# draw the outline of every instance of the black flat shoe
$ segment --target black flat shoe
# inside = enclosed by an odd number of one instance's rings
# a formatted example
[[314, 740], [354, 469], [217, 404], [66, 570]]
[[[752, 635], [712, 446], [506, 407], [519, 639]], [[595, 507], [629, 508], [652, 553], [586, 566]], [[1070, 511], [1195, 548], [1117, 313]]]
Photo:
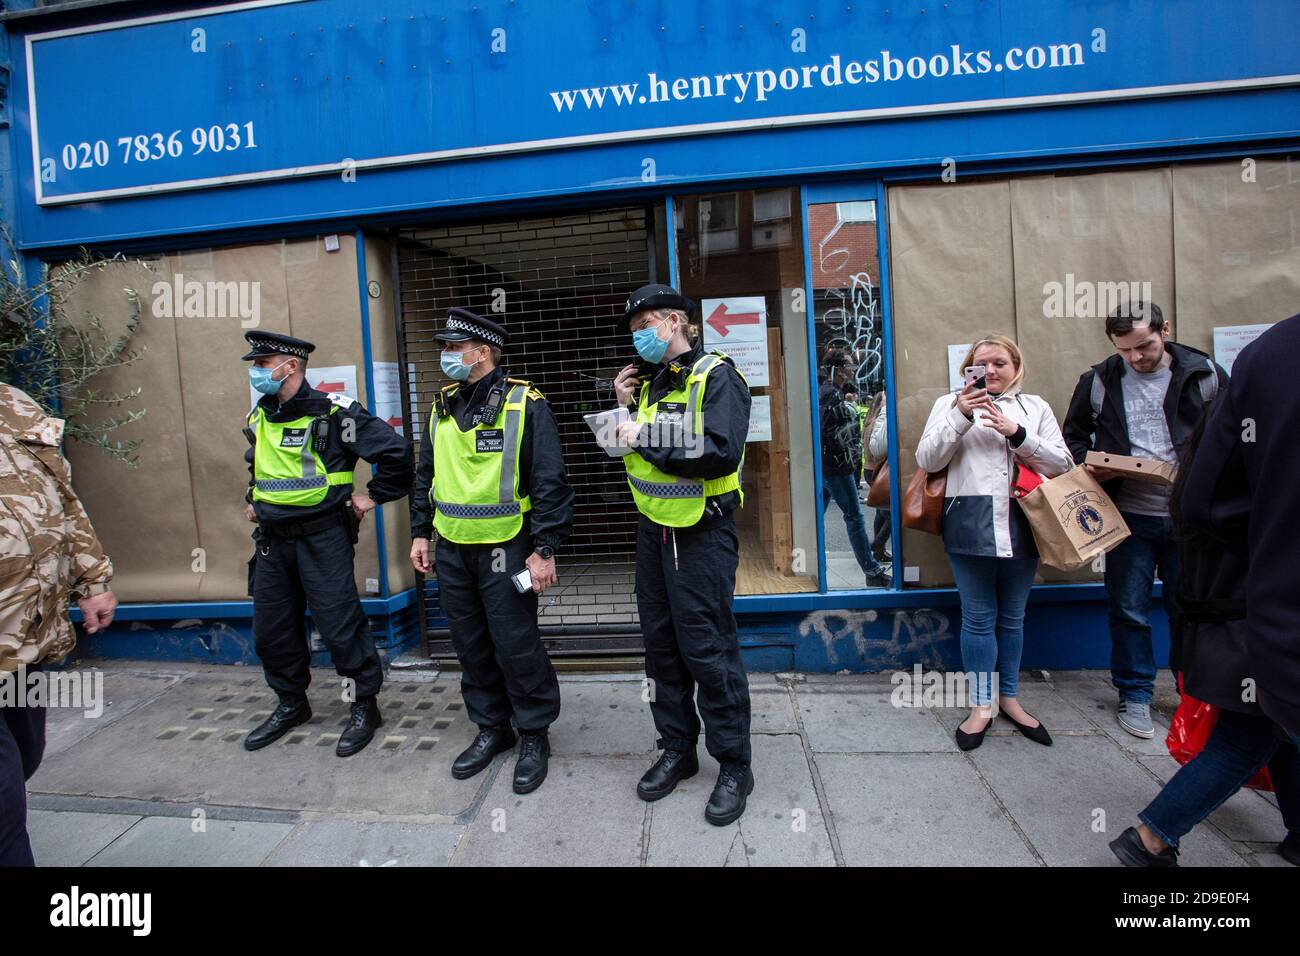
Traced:
[[1148, 868], [1160, 868], [1177, 867], [1177, 849], [1170, 847], [1158, 854], [1153, 854], [1145, 847], [1135, 827], [1128, 827], [1114, 840], [1109, 843], [1109, 847], [1118, 859], [1127, 867]]
[[962, 751], [969, 751], [977, 748], [981, 745], [986, 734], [994, 721], [990, 715], [984, 728], [976, 734], [969, 734], [963, 731], [960, 725], [956, 728], [955, 735], [956, 742]]
[[1035, 727], [1021, 724], [1004, 711], [1000, 711], [1001, 715], [1013, 724], [1022, 735], [1033, 741], [1046, 746], [1051, 746], [1053, 742], [1051, 736], [1041, 722]]

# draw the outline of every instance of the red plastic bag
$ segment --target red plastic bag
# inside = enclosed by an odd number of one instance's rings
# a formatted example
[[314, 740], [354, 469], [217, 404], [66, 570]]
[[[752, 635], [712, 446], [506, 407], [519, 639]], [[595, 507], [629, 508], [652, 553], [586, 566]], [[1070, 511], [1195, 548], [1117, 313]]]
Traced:
[[[1217, 721], [1220, 708], [1189, 696], [1183, 689], [1182, 673], [1178, 677], [1180, 702], [1172, 718], [1166, 740], [1166, 745], [1171, 755], [1180, 765], [1184, 765], [1203, 750]], [[1244, 785], [1248, 788], [1272, 792], [1274, 788], [1268, 767], [1264, 766]]]

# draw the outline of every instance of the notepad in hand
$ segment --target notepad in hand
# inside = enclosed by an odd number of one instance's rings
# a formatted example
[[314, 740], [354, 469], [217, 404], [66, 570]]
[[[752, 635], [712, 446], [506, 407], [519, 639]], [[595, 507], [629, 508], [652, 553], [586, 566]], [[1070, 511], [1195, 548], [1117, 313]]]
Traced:
[[618, 425], [631, 419], [627, 407], [619, 406], [607, 411], [585, 414], [584, 419], [592, 431], [597, 441], [609, 457], [623, 457], [632, 450], [630, 446], [620, 442], [618, 435]]

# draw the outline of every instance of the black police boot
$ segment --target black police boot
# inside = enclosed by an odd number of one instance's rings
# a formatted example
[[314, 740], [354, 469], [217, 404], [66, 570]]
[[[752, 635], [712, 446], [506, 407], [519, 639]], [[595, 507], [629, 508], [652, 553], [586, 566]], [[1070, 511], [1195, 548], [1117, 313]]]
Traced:
[[452, 765], [452, 776], [456, 779], [467, 779], [477, 774], [489, 765], [496, 754], [510, 749], [516, 744], [516, 737], [508, 723], [495, 727], [481, 728], [473, 742], [455, 760]]
[[539, 732], [520, 731], [520, 748], [514, 772], [513, 789], [516, 794], [527, 794], [537, 789], [542, 783], [547, 775], [550, 750], [548, 733], [544, 730]]
[[660, 799], [671, 793], [680, 782], [696, 775], [699, 769], [698, 758], [694, 750], [688, 751], [665, 749], [656, 762], [642, 777], [637, 785], [637, 794], [643, 800], [650, 802]]
[[724, 826], [738, 819], [743, 813], [746, 807], [746, 799], [754, 786], [754, 778], [750, 767], [732, 764], [722, 766], [716, 783], [705, 811], [706, 821], [717, 826]]
[[296, 700], [282, 700], [267, 719], [247, 735], [244, 741], [245, 750], [254, 751], [263, 748], [276, 741], [294, 727], [307, 722], [313, 715], [306, 698]]
[[375, 698], [371, 697], [358, 700], [351, 705], [351, 713], [349, 723], [341, 735], [336, 748], [336, 754], [340, 757], [350, 756], [364, 749], [373, 738], [377, 729], [383, 725], [383, 720]]

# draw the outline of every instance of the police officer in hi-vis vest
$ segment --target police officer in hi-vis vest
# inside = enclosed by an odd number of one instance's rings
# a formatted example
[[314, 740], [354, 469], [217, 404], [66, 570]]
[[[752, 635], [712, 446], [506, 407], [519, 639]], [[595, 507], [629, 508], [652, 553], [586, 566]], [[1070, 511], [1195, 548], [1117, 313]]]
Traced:
[[739, 544], [732, 513], [744, 501], [739, 478], [752, 402], [745, 380], [725, 354], [703, 350], [697, 328], [688, 322], [695, 305], [670, 287], [654, 284], [639, 289], [626, 304], [625, 319], [640, 359], [658, 368], [644, 382], [636, 365], [626, 366], [614, 380], [620, 402], [631, 407], [633, 420], [619, 425], [619, 438], [635, 448], [623, 458], [640, 518], [637, 537], [636, 590], [654, 718], [663, 754], [641, 779], [636, 790], [643, 800], [659, 800], [699, 770], [696, 746], [702, 715], [708, 752], [720, 763], [720, 772], [705, 811], [706, 820], [720, 827], [740, 817], [755, 783], [751, 769], [749, 690], [732, 609]]
[[[508, 377], [498, 365], [509, 337], [501, 324], [454, 307], [437, 339], [444, 343], [440, 367], [454, 381], [437, 394], [421, 448], [411, 508], [412, 565], [426, 575], [436, 566], [441, 604], [462, 671], [462, 694], [469, 716], [480, 729], [473, 743], [452, 762], [452, 777], [465, 780], [487, 767], [497, 753], [511, 749], [517, 740], [510, 721], [522, 737], [512, 787], [519, 794], [535, 791], [546, 777], [550, 750], [547, 730], [561, 710], [557, 676], [543, 645], [537, 619], [539, 595], [557, 581], [555, 554], [571, 530], [574, 494], [566, 482], [558, 428], [550, 406], [528, 381]], [[429, 542], [433, 529], [439, 532], [432, 563]]]
[[[250, 752], [268, 745], [313, 716], [306, 697], [310, 679], [310, 647], [303, 617], [308, 609], [339, 675], [350, 680], [351, 716], [335, 747], [340, 758], [364, 749], [382, 722], [376, 699], [382, 682], [382, 667], [355, 585], [353, 559], [358, 523], [375, 505], [399, 499], [409, 492], [412, 474], [412, 447], [406, 439], [345, 394], [320, 392], [308, 385], [304, 374], [313, 343], [274, 332], [247, 332], [250, 383], [262, 396], [249, 413], [245, 433], [251, 446], [245, 453], [251, 476], [246, 517], [258, 524], [250, 570], [254, 642], [269, 684], [279, 697], [278, 707], [243, 742]], [[353, 469], [359, 457], [372, 465], [373, 475], [364, 494], [353, 490]]]

